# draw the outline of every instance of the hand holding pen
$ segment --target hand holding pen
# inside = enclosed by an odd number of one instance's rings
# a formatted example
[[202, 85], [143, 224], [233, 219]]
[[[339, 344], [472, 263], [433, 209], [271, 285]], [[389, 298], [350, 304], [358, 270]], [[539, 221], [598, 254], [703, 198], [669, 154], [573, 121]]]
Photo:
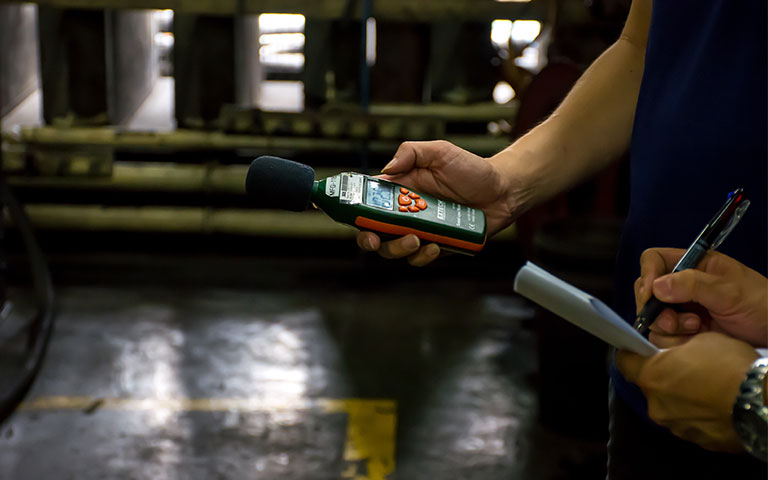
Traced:
[[723, 333], [759, 348], [768, 346], [768, 278], [732, 258], [715, 251], [708, 252], [696, 269], [690, 269], [675, 273], [668, 273], [686, 251], [673, 248], [653, 248], [645, 251], [641, 257], [642, 277], [637, 281], [636, 296], [638, 307], [642, 307], [652, 292], [658, 299], [670, 304], [678, 304], [682, 307], [679, 312], [671, 309], [664, 310], [652, 325], [649, 339], [659, 348], [668, 348], [687, 342], [692, 336], [708, 331]]
[[[730, 194], [726, 202], [705, 227], [673, 268], [672, 273], [697, 267], [708, 251], [716, 249], [724, 240], [742, 217], [750, 203], [744, 196], [742, 189], [738, 189]], [[652, 295], [638, 315], [634, 327], [641, 333], [646, 334], [649, 326], [663, 310], [672, 305], [662, 302]]]

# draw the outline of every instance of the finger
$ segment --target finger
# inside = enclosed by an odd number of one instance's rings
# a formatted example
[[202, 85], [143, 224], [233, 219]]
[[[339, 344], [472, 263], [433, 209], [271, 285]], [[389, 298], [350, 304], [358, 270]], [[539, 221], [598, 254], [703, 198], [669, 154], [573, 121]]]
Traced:
[[649, 341], [655, 345], [660, 348], [670, 348], [679, 346], [687, 342], [696, 335], [669, 335], [653, 332], [649, 336]]
[[739, 288], [736, 283], [724, 281], [721, 277], [694, 269], [688, 269], [683, 271], [662, 276], [653, 281], [652, 288], [654, 294], [659, 300], [670, 303], [679, 303], [694, 302], [700, 304], [708, 310], [715, 312], [725, 311], [735, 304], [739, 293]]
[[670, 308], [665, 308], [658, 316], [650, 326], [649, 329], [655, 332], [668, 335], [679, 334], [678, 319], [678, 314]]
[[644, 301], [650, 298], [651, 290], [651, 285], [653, 280], [673, 270], [674, 266], [686, 250], [669, 248], [651, 248], [644, 251], [641, 255], [640, 259], [642, 286], [641, 288], [647, 296]]
[[651, 325], [651, 330], [660, 333], [669, 335], [692, 334], [699, 332], [702, 324], [701, 318], [696, 313], [690, 312], [677, 313], [671, 309], [665, 309], [657, 318], [655, 322]]
[[636, 313], [639, 314], [650, 299], [652, 294], [652, 289], [651, 285], [654, 278], [649, 276], [645, 278], [641, 277], [636, 280], [634, 285], [636, 304]]
[[380, 238], [376, 234], [367, 231], [363, 231], [358, 233], [356, 238], [358, 246], [363, 250], [368, 251], [374, 251], [378, 250], [381, 244]]
[[639, 377], [640, 373], [648, 359], [632, 352], [620, 350], [616, 352], [616, 365], [627, 380], [634, 383]]
[[419, 267], [427, 265], [439, 257], [441, 252], [440, 247], [436, 244], [433, 243], [421, 248], [413, 255], [408, 258], [408, 262], [413, 266]]
[[653, 322], [649, 328], [652, 332], [665, 335], [690, 335], [701, 332], [703, 328], [702, 319], [696, 313], [688, 312], [678, 314], [670, 309], [666, 309], [657, 318], [655, 322]]
[[643, 278], [641, 277], [634, 282], [634, 291], [636, 302], [636, 312], [638, 315], [649, 298], [645, 297], [650, 294], [645, 293], [647, 289], [644, 288]]
[[412, 234], [400, 238], [382, 243], [378, 251], [381, 256], [390, 259], [401, 258], [406, 257], [416, 252], [420, 246], [419, 238]]
[[693, 334], [701, 332], [704, 324], [698, 314], [692, 313], [685, 313], [679, 315], [678, 320], [678, 326], [679, 330], [678, 333], [685, 334]]

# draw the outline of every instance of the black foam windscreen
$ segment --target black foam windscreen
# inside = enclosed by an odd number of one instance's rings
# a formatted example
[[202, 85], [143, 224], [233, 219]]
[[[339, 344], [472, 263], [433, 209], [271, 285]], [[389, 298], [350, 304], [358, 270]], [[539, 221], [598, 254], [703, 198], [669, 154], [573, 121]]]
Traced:
[[303, 211], [308, 208], [311, 198], [315, 175], [314, 170], [309, 166], [293, 161], [271, 156], [264, 156], [254, 159], [249, 168], [246, 179], [246, 190], [256, 207], [268, 209], [277, 209], [295, 211]]

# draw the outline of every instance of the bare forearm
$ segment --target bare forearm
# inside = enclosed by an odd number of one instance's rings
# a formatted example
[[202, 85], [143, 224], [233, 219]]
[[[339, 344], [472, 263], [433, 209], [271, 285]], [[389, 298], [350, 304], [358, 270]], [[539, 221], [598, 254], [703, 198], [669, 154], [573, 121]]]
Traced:
[[534, 205], [579, 183], [621, 156], [629, 147], [636, 105], [642, 77], [648, 25], [650, 20], [650, 1], [635, 0], [623, 35], [590, 66], [555, 112], [544, 122], [490, 160], [498, 166], [508, 184], [511, 210], [518, 215]]

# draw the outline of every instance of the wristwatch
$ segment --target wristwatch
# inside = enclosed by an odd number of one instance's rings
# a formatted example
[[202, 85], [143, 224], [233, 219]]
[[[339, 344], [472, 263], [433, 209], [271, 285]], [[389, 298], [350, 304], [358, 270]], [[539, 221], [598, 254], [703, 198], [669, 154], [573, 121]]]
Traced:
[[768, 461], [768, 407], [764, 402], [764, 386], [765, 378], [768, 373], [768, 358], [760, 358], [753, 363], [741, 385], [739, 394], [735, 402], [732, 413], [733, 426], [743, 443], [747, 451], [762, 461]]

